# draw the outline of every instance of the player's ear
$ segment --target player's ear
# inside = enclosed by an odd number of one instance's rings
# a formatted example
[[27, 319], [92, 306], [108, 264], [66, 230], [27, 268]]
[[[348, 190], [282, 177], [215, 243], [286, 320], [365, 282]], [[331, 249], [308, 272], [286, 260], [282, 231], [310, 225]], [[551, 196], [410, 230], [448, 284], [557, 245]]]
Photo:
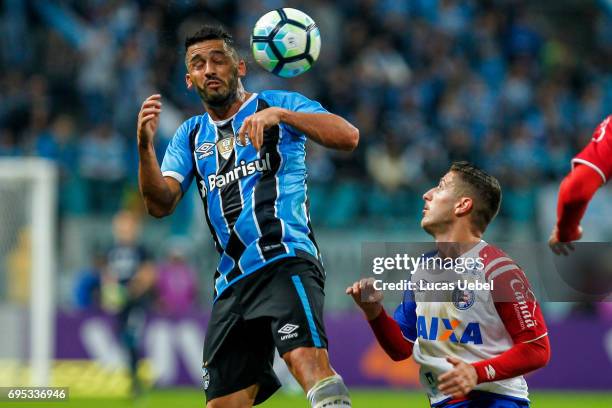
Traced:
[[192, 88], [193, 84], [192, 79], [191, 81], [190, 75], [188, 72], [185, 76], [186, 85], [189, 90]]
[[456, 202], [455, 207], [455, 215], [457, 216], [461, 216], [466, 215], [470, 213], [473, 207], [473, 202], [472, 198], [468, 197], [460, 197], [458, 201]]
[[247, 70], [246, 62], [242, 59], [240, 59], [238, 63], [238, 75], [239, 77], [243, 77], [246, 76]]

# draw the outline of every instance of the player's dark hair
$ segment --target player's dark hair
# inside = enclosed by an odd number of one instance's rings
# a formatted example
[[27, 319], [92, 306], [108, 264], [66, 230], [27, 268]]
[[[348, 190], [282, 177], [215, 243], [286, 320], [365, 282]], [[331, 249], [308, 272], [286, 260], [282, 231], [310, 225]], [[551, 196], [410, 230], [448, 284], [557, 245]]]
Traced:
[[184, 43], [185, 47], [185, 51], [192, 45], [203, 41], [212, 40], [223, 40], [225, 44], [229, 47], [235, 52], [234, 41], [232, 36], [226, 29], [219, 25], [212, 25], [208, 24], [203, 26], [196, 32], [186, 38]]
[[[479, 231], [484, 232], [486, 228], [491, 221], [497, 214], [499, 210], [502, 196], [500, 183], [497, 179], [467, 161], [453, 162], [449, 171], [453, 172], [459, 176], [463, 186], [459, 186], [459, 190], [473, 199], [473, 207], [472, 220], [474, 225]], [[465, 186], [465, 190], [460, 188]]]

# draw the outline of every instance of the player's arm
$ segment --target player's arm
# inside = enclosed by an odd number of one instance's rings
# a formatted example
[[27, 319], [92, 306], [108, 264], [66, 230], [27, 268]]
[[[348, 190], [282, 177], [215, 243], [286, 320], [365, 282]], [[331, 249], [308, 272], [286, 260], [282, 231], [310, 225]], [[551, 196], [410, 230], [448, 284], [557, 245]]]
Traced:
[[280, 113], [281, 117], [281, 122], [285, 123], [300, 131], [316, 142], [326, 147], [339, 150], [352, 151], [357, 147], [359, 139], [359, 130], [345, 119], [337, 115], [330, 113], [305, 113], [282, 109]]
[[466, 395], [479, 383], [503, 380], [519, 376], [543, 367], [548, 363], [550, 356], [550, 345], [547, 333], [546, 325], [539, 306], [533, 295], [528, 282], [522, 270], [511, 261], [501, 263], [488, 272], [488, 279], [494, 280], [494, 288], [493, 295], [496, 310], [514, 344], [511, 348], [496, 357], [479, 361], [469, 364], [454, 357], [448, 357], [447, 361], [453, 365], [453, 369], [439, 376], [438, 390], [455, 398], [460, 398]]
[[263, 130], [280, 123], [284, 123], [294, 128], [316, 142], [326, 147], [340, 150], [351, 151], [355, 149], [359, 140], [359, 130], [343, 118], [335, 114], [316, 112], [317, 113], [295, 111], [278, 107], [270, 107], [254, 114], [245, 119], [239, 133], [240, 138], [243, 144], [247, 136], [258, 151], [263, 143]]
[[598, 189], [604, 183], [601, 177], [595, 170], [588, 166], [579, 164], [565, 177], [560, 186], [558, 197], [557, 210], [557, 222], [549, 241], [551, 248], [558, 254], [567, 252], [562, 244], [580, 239], [582, 234], [580, 223], [590, 201]]
[[413, 343], [405, 338], [398, 323], [392, 318], [388, 316], [382, 304], [382, 292], [376, 291], [373, 287], [373, 279], [363, 279], [346, 288], [346, 293], [351, 296], [355, 302], [363, 311], [378, 342], [386, 353], [392, 360], [397, 361], [405, 360], [412, 355]]
[[573, 170], [566, 176], [560, 186], [557, 209], [557, 221], [549, 239], [549, 244], [554, 253], [567, 255], [568, 251], [573, 249], [571, 242], [580, 239], [582, 235], [580, 223], [590, 201], [599, 187], [607, 181], [612, 175], [612, 141], [610, 134], [612, 127], [612, 115], [601, 122], [594, 132], [591, 140], [583, 150], [572, 159]]
[[138, 116], [137, 136], [139, 159], [139, 186], [148, 214], [158, 218], [166, 216], [172, 213], [182, 195], [180, 183], [172, 177], [163, 177], [154, 147], [154, 136], [159, 123], [159, 116], [161, 112], [161, 96], [157, 94], [151, 96], [144, 101]]
[[[550, 344], [547, 334], [542, 335], [531, 340], [522, 340], [515, 330], [511, 335], [514, 345], [508, 350], [497, 357], [472, 363], [472, 365], [476, 370], [478, 383], [502, 380], [526, 374], [543, 367], [547, 364], [550, 358]], [[499, 314], [508, 317], [512, 314], [516, 314], [515, 304], [511, 303], [502, 303], [496, 307]], [[507, 323], [505, 328], [510, 329]]]

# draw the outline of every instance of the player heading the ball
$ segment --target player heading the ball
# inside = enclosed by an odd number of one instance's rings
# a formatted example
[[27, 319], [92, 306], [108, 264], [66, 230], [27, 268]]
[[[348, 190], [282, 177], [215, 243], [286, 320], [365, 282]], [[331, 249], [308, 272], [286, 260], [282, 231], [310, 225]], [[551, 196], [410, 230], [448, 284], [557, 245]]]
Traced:
[[208, 408], [229, 407], [248, 407], [263, 402], [279, 388], [280, 384], [271, 367], [276, 348], [307, 395], [312, 407], [351, 407], [350, 397], [341, 377], [331, 368], [327, 352], [327, 339], [323, 322], [324, 285], [325, 275], [309, 218], [306, 189], [305, 145], [307, 137], [326, 147], [349, 151], [357, 147], [359, 131], [344, 119], [327, 111], [317, 102], [295, 92], [281, 91], [250, 92], [244, 89], [241, 79], [248, 73], [246, 65], [234, 46], [232, 36], [221, 27], [205, 26], [185, 40], [186, 86], [200, 96], [206, 112], [188, 119], [179, 127], [167, 148], [161, 167], [156, 159], [153, 141], [162, 107], [161, 95], [152, 95], [143, 102], [138, 121], [139, 184], [148, 212], [157, 218], [170, 215], [195, 178], [203, 205], [204, 214], [220, 258], [214, 277], [214, 300], [204, 346], [203, 376]]

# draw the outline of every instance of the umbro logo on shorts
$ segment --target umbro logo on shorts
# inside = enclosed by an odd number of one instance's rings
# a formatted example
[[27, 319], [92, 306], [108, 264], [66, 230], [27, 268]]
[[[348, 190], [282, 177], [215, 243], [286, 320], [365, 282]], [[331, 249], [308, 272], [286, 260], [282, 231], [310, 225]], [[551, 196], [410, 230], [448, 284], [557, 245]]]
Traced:
[[203, 367], [202, 366], [202, 370], [203, 384], [204, 390], [208, 390], [210, 383], [210, 373], [207, 368]]
[[288, 323], [278, 330], [278, 333], [283, 334], [290, 334], [292, 333], [299, 328], [299, 327], [300, 326]]
[[296, 325], [288, 323], [278, 330], [278, 333], [282, 335], [280, 338], [281, 341], [293, 338], [297, 338], [298, 334], [296, 331], [299, 327], [299, 325]]

